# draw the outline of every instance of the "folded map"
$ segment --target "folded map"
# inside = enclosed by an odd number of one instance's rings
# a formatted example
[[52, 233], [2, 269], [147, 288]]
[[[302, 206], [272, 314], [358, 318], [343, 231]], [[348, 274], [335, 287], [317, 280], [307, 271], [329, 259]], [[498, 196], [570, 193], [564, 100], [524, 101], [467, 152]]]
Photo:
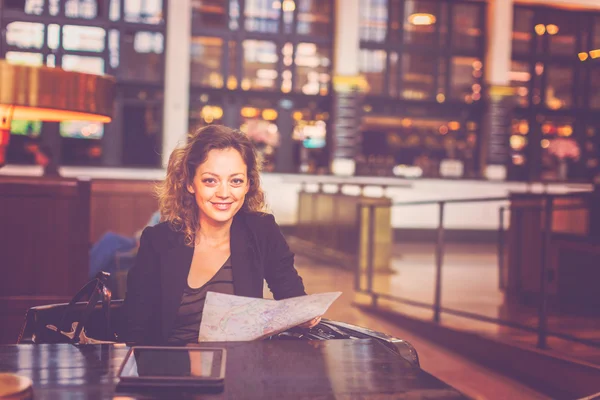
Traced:
[[340, 296], [341, 292], [322, 293], [302, 296], [280, 300], [259, 299], [212, 292], [208, 292], [205, 301], [199, 333], [199, 342], [234, 341], [247, 341], [259, 339], [276, 334], [313, 319], [324, 314], [334, 301]]

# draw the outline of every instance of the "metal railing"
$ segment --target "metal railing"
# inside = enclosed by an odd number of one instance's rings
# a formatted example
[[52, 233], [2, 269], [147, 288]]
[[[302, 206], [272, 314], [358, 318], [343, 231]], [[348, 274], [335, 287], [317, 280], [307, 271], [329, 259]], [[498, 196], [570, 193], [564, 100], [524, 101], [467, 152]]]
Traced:
[[[373, 287], [374, 272], [374, 247], [373, 234], [375, 230], [375, 211], [378, 205], [363, 205], [361, 209], [368, 208], [368, 238], [366, 254], [367, 260], [366, 270], [367, 278], [367, 286], [364, 290], [361, 285], [363, 273], [360, 267], [360, 262], [357, 262], [355, 281], [355, 291], [370, 296], [372, 305], [376, 307], [379, 298], [422, 308], [428, 308], [433, 310], [433, 321], [439, 324], [442, 313], [463, 317], [479, 321], [492, 323], [535, 333], [537, 334], [537, 348], [547, 348], [547, 337], [551, 336], [600, 348], [600, 342], [584, 339], [568, 334], [548, 330], [548, 267], [552, 236], [553, 212], [559, 210], [586, 209], [585, 204], [555, 206], [555, 199], [573, 196], [573, 194], [543, 194], [543, 205], [518, 205], [517, 210], [537, 210], [543, 214], [540, 279], [539, 304], [537, 314], [537, 326], [533, 327], [513, 321], [445, 307], [442, 306], [442, 271], [444, 263], [445, 247], [445, 230], [444, 223], [445, 209], [448, 204], [497, 202], [510, 201], [508, 197], [497, 197], [405, 202], [395, 202], [392, 206], [411, 206], [438, 205], [438, 223], [436, 237], [434, 295], [433, 304], [375, 291]], [[511, 210], [507, 205], [498, 207], [499, 221], [497, 245], [498, 249], [498, 259], [499, 285], [501, 289], [506, 287], [503, 275], [505, 242], [504, 237], [506, 212]]]

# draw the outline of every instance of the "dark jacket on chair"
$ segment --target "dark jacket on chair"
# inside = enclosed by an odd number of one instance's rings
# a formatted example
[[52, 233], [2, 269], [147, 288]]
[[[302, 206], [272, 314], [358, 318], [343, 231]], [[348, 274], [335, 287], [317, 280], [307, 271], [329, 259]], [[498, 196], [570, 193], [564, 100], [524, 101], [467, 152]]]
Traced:
[[[129, 272], [127, 280], [127, 291], [125, 301], [127, 326], [125, 341], [140, 344], [165, 344], [174, 324], [191, 265], [194, 248], [184, 245], [184, 234], [173, 230], [168, 222], [164, 222], [152, 227], [148, 227], [143, 231], [140, 241], [140, 246], [135, 263]], [[231, 258], [235, 295], [258, 298], [263, 298], [264, 279], [276, 300], [305, 295], [303, 283], [294, 266], [294, 257], [272, 215], [240, 211], [235, 216], [231, 226], [230, 237]]]

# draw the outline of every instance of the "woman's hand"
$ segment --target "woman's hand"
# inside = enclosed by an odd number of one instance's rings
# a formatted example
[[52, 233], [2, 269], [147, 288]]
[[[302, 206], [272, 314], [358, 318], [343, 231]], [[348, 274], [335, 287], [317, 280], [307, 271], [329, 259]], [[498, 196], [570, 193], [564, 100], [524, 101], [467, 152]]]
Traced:
[[308, 328], [308, 329], [312, 328], [318, 324], [321, 320], [321, 318], [320, 316], [311, 320], [299, 325], [298, 326], [302, 328]]

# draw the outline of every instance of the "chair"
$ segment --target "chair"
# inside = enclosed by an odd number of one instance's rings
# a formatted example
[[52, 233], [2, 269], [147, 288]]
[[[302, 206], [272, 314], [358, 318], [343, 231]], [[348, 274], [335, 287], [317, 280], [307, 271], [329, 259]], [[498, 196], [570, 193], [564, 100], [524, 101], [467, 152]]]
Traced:
[[[68, 315], [64, 315], [68, 308], [68, 303], [56, 304], [33, 307], [28, 310], [17, 342], [19, 344], [27, 343], [32, 344], [65, 343], [69, 339], [60, 333], [49, 329], [47, 325], [53, 325], [64, 331], [70, 331], [72, 321], [79, 321], [87, 305], [87, 302], [77, 302], [69, 311]], [[115, 333], [118, 342], [125, 328], [123, 300], [113, 300], [110, 304], [109, 323], [107, 324], [102, 304], [98, 303], [93, 309], [85, 325], [86, 336], [100, 340], [114, 340], [110, 333]], [[59, 326], [62, 320], [64, 326]]]

